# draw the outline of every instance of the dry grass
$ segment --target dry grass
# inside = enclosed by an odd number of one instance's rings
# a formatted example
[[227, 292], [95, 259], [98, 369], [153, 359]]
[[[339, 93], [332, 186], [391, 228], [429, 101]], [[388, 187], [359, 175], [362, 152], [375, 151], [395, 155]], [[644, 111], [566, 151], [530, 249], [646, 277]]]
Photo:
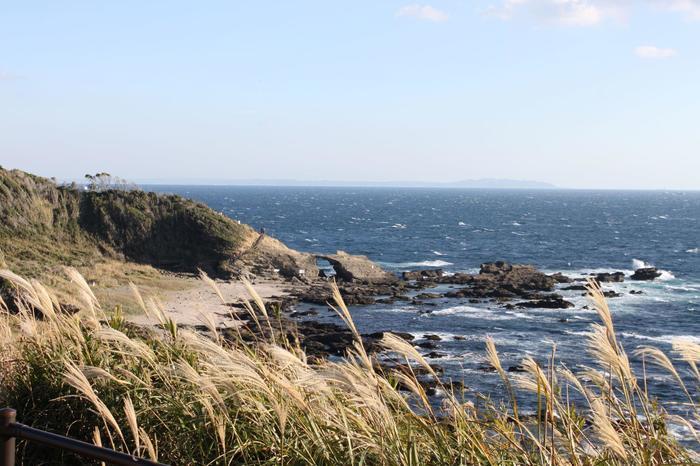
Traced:
[[[413, 371], [384, 372], [365, 348], [337, 289], [335, 308], [356, 336], [356, 344], [343, 361], [310, 364], [301, 348], [286, 339], [251, 288], [250, 321], [267, 330], [256, 344], [245, 344], [236, 333], [213, 328], [208, 336], [179, 328], [154, 300], [129, 290], [136, 305], [161, 320], [160, 330], [146, 330], [128, 325], [118, 314], [107, 319], [98, 300], [71, 270], [74, 300], [82, 309], [79, 315], [64, 314], [50, 291], [37, 282], [6, 273], [2, 274], [19, 288], [24, 299], [17, 314], [0, 313], [0, 340], [4, 385], [0, 392], [0, 402], [17, 408], [22, 422], [173, 464], [257, 464], [482, 465], [653, 465], [689, 463], [697, 457], [669, 434], [668, 424], [672, 419], [644, 388], [646, 384], [632, 371], [627, 354], [615, 337], [612, 315], [598, 287], [591, 283], [590, 292], [603, 324], [594, 326], [588, 345], [592, 356], [590, 367], [579, 375], [551, 361], [543, 367], [530, 358], [522, 361], [526, 372], [513, 380], [502, 369], [495, 344], [489, 340], [485, 346], [489, 359], [503, 380], [510, 401], [503, 404], [479, 403], [479, 409], [444, 385], [413, 346], [389, 334], [382, 344], [414, 369], [421, 365], [436, 380], [442, 396], [438, 401], [429, 399]], [[700, 347], [680, 341], [674, 347], [688, 373], [696, 376]], [[75, 464], [76, 458], [58, 457], [56, 452], [27, 448], [20, 452], [26, 465], [49, 460]], [[692, 429], [700, 422], [692, 387], [678, 386], [679, 393], [688, 393], [687, 416], [673, 421]], [[675, 376], [680, 370], [667, 355], [647, 348], [641, 354]], [[517, 410], [518, 398], [535, 395], [542, 406], [534, 416], [525, 416]], [[584, 402], [575, 407], [567, 394], [577, 391]]]

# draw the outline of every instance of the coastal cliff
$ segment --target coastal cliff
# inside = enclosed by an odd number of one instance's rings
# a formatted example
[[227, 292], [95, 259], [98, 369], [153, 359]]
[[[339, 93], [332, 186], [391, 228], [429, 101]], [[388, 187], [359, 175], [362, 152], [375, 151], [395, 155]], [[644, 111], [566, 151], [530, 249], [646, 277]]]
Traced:
[[60, 185], [51, 180], [17, 170], [0, 169], [0, 264], [30, 275], [61, 265], [85, 266], [104, 260], [127, 261], [173, 271], [194, 272], [200, 268], [218, 275], [234, 275], [248, 270], [259, 274], [278, 273], [286, 278], [309, 276], [315, 277], [318, 273], [315, 256], [294, 251], [278, 241], [211, 209], [203, 204], [175, 195], [164, 195], [136, 190], [113, 189], [87, 190], [75, 185]]

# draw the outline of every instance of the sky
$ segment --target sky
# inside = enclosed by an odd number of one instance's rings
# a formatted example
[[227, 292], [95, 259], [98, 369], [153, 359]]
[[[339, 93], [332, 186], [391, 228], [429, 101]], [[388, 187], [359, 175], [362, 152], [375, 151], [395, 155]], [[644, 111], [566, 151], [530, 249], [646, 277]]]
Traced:
[[104, 171], [132, 180], [189, 181], [263, 179], [398, 181], [436, 182], [486, 178], [528, 179], [575, 188], [700, 189], [700, 0], [436, 0], [426, 3], [387, 0], [207, 1], [62, 1], [0, 1], [0, 165], [64, 179], [80, 179], [84, 174]]

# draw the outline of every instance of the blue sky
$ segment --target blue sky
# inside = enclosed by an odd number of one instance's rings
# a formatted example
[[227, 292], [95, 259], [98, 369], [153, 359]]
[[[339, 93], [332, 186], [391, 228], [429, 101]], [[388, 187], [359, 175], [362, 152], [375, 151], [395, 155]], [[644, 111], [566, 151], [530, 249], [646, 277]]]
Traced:
[[700, 0], [445, 0], [420, 3], [401, 1], [147, 1], [0, 1], [0, 165], [63, 178], [79, 178], [86, 172], [106, 171], [134, 180], [281, 179], [449, 181], [478, 178], [532, 179], [569, 187], [700, 189]]

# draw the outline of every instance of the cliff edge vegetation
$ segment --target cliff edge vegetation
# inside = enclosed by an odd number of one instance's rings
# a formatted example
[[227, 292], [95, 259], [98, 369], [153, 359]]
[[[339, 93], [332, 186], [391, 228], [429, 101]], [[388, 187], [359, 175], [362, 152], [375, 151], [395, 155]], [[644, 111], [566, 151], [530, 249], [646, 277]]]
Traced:
[[52, 180], [20, 171], [0, 168], [0, 268], [8, 268], [25, 276], [53, 280], [58, 269], [64, 266], [76, 267], [91, 280], [106, 286], [124, 285], [127, 280], [142, 284], [164, 275], [160, 271], [195, 273], [199, 268], [217, 276], [235, 276], [245, 272], [287, 278], [317, 275], [316, 259], [311, 255], [294, 251], [278, 241], [207, 207], [200, 203], [175, 195], [165, 195], [133, 189], [113, 188], [109, 186], [91, 189], [75, 185], [61, 185]]

